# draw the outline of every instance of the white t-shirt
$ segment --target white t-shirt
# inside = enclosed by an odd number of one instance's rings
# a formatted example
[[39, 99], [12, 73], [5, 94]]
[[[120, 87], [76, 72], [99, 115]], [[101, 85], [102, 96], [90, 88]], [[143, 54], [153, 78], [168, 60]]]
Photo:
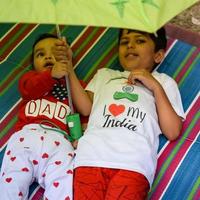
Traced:
[[[91, 114], [89, 120], [87, 129], [84, 134], [84, 136], [80, 138], [75, 159], [75, 167], [84, 166], [93, 166], [136, 171], [143, 174], [148, 180], [151, 186], [154, 177], [157, 161], [157, 153], [159, 142], [159, 135], [161, 132], [158, 122], [154, 97], [151, 91], [146, 88], [142, 85], [139, 86], [127, 84], [127, 78], [130, 72], [126, 71], [122, 72], [104, 68], [99, 70], [85, 89], [94, 93], [93, 105]], [[182, 106], [180, 95], [176, 82], [171, 78], [165, 74], [161, 74], [155, 71], [152, 74], [162, 85], [171, 103], [177, 114], [184, 118], [184, 112]]]

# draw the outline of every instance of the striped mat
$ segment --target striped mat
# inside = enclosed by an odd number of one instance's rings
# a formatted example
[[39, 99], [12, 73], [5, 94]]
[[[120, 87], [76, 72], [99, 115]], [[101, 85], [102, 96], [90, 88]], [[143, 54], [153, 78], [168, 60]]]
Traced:
[[[199, 91], [200, 89], [200, 47], [196, 46], [194, 40], [191, 44], [186, 40], [189, 35], [192, 39], [191, 33], [185, 34], [181, 39], [177, 38], [177, 27], [167, 27], [169, 40], [168, 41], [168, 50], [165, 59], [159, 67], [157, 71], [164, 72], [174, 78], [178, 83], [182, 98], [185, 112], [187, 116], [180, 136], [176, 141], [170, 142], [163, 136], [160, 137], [160, 142], [158, 156], [158, 163], [155, 180], [149, 195], [148, 199], [155, 200], [161, 199], [166, 200], [188, 200], [192, 199], [196, 200], [200, 200], [200, 137], [199, 133], [200, 115], [199, 109], [200, 105]], [[55, 33], [55, 26], [51, 25], [27, 24], [0, 24], [0, 167], [7, 142], [9, 138], [13, 133], [13, 127], [17, 120], [16, 116], [21, 100], [17, 87], [17, 84], [20, 76], [31, 67], [30, 62], [31, 50], [33, 42], [38, 35], [45, 32]], [[118, 30], [113, 28], [73, 26], [60, 26], [62, 35], [66, 35], [74, 53], [74, 64], [75, 70], [79, 78], [87, 82], [92, 78], [98, 68], [104, 67], [116, 69], [119, 68], [117, 53], [117, 42]], [[30, 200], [41, 200], [43, 191], [37, 184], [33, 184], [30, 188]], [[199, 42], [200, 36], [197, 36]]]

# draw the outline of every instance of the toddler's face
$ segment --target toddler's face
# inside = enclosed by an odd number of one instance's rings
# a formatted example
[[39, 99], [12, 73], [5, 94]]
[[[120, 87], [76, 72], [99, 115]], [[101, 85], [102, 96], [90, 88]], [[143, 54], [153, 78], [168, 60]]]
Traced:
[[46, 38], [38, 42], [35, 46], [33, 54], [34, 54], [33, 60], [33, 64], [36, 71], [41, 72], [51, 69], [54, 65], [56, 61], [53, 54], [53, 48], [55, 45], [56, 38]]
[[157, 58], [160, 57], [160, 51], [156, 52], [155, 51], [155, 45], [153, 41], [148, 35], [149, 34], [143, 34], [139, 32], [128, 32], [128, 30], [124, 29], [119, 43], [119, 59], [121, 64], [124, 69], [128, 71], [132, 71], [134, 69], [145, 69], [151, 72], [155, 64], [160, 62], [160, 59]]

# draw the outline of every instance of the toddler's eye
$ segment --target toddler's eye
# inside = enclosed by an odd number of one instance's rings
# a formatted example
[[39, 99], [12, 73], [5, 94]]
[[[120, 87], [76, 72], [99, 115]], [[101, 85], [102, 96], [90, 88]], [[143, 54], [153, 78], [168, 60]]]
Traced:
[[42, 52], [38, 52], [36, 55], [36, 57], [43, 57], [44, 55], [44, 53]]

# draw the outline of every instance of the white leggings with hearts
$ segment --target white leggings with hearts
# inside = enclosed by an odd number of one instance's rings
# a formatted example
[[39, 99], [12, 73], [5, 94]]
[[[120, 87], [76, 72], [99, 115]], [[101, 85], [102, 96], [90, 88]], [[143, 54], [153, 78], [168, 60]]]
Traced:
[[2, 165], [0, 177], [0, 190], [1, 188], [0, 200], [11, 200], [16, 199], [24, 200], [28, 199], [28, 195], [29, 187], [33, 181], [37, 181], [45, 190], [44, 199], [53, 200], [72, 200], [72, 191], [73, 169], [73, 162], [74, 150], [70, 142], [65, 139], [64, 136], [57, 132], [53, 131], [46, 131], [36, 124], [25, 125], [22, 130], [15, 133], [9, 140], [5, 153]]

